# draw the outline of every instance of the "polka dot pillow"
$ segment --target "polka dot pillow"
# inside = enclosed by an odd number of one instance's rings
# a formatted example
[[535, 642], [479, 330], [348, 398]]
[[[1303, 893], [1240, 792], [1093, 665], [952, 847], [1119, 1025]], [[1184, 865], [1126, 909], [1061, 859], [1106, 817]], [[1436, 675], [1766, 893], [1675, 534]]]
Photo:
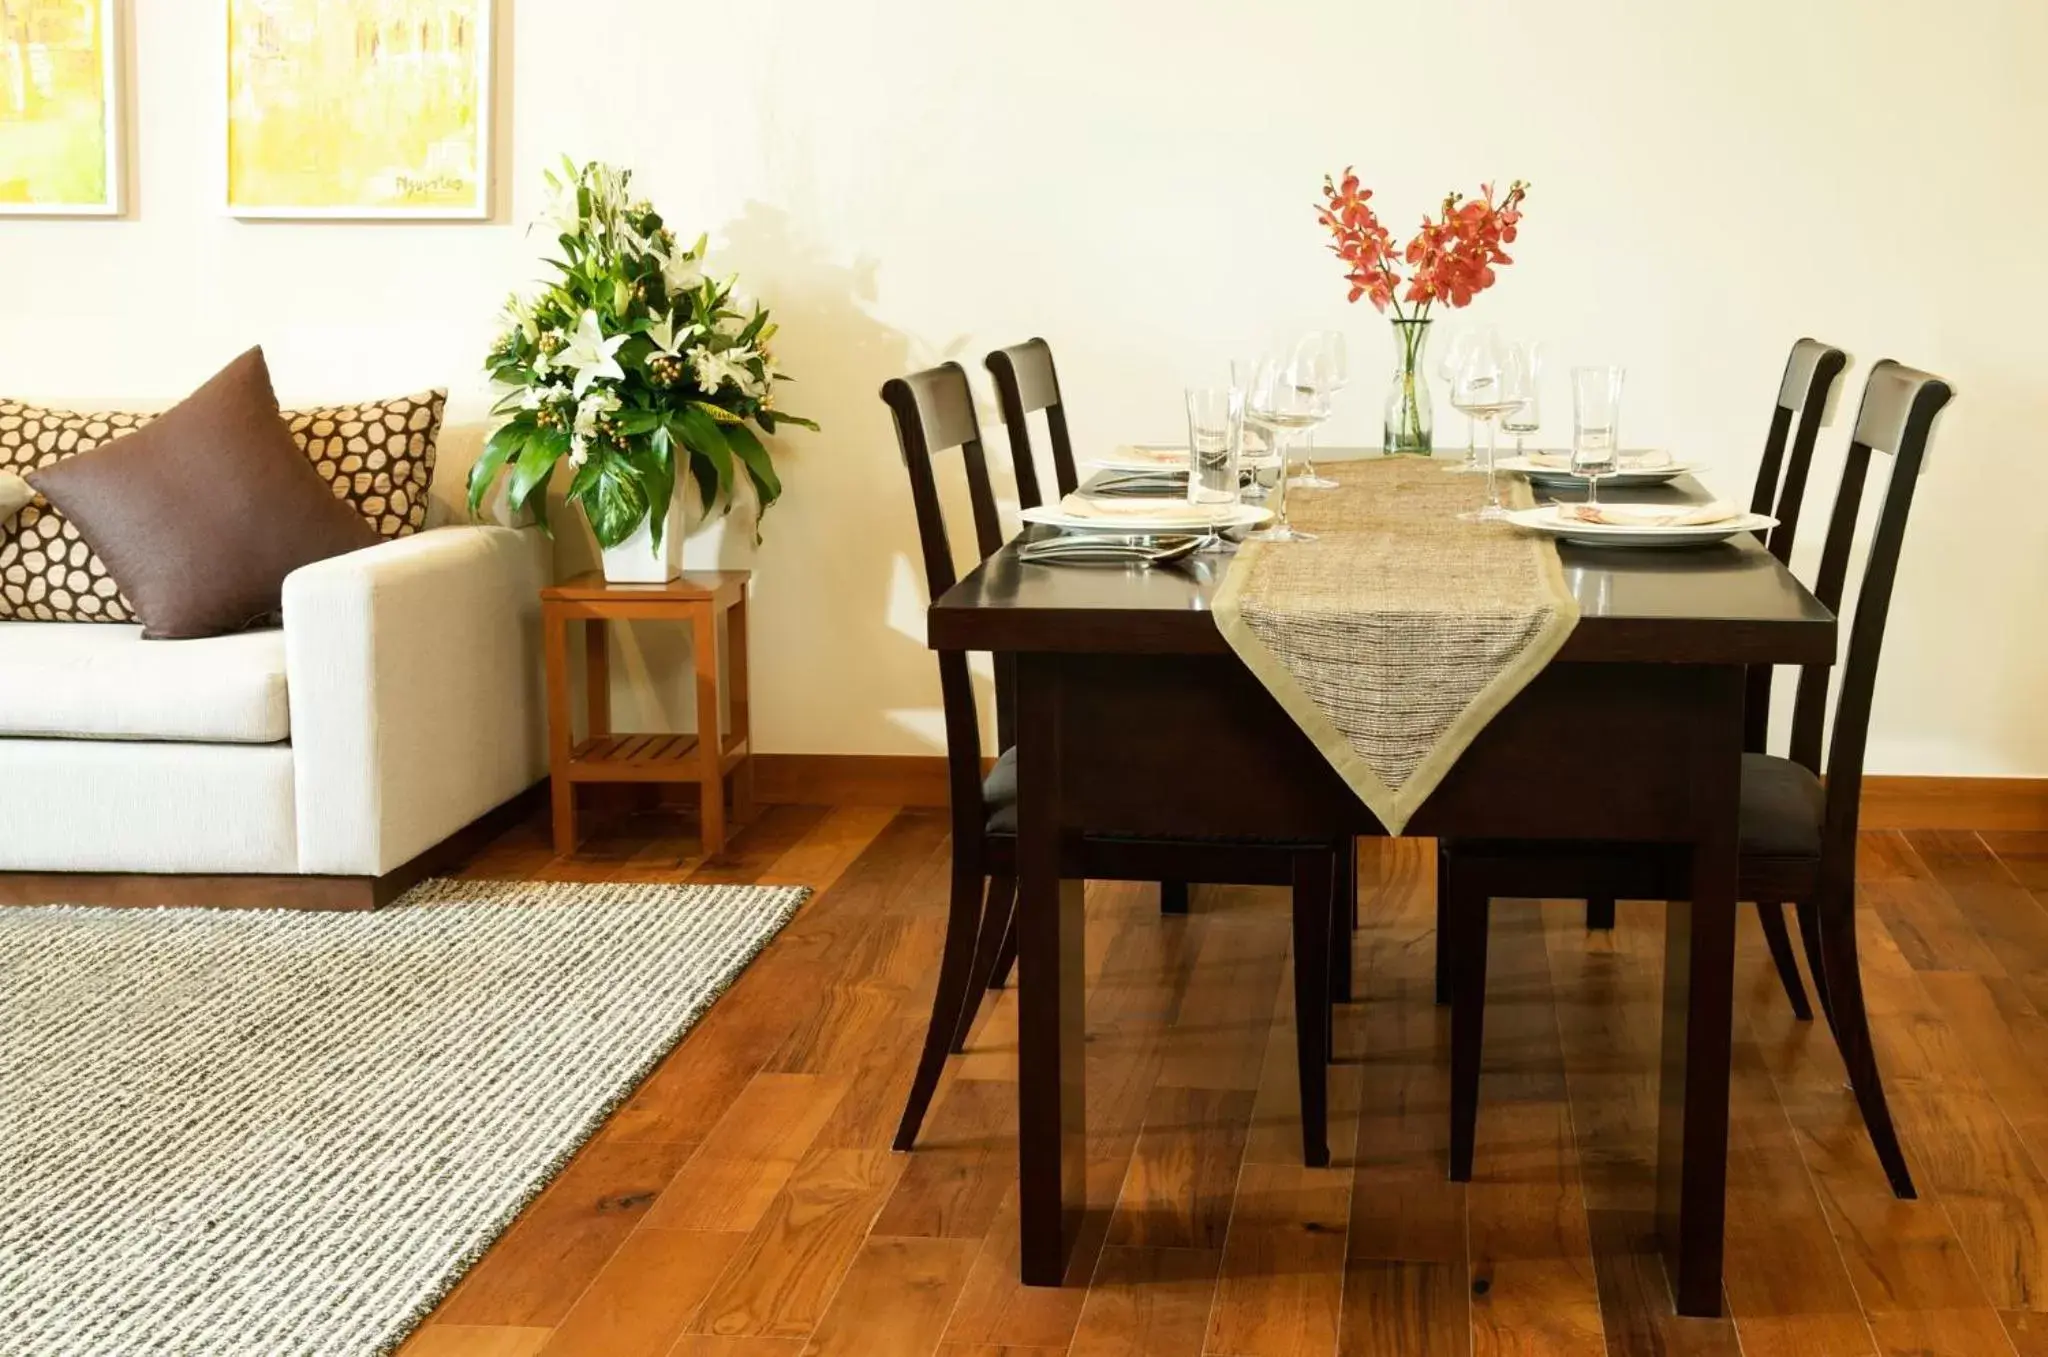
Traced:
[[[350, 503], [387, 540], [417, 532], [424, 524], [445, 392], [437, 390], [370, 404], [282, 412], [295, 439], [339, 497]], [[0, 621], [131, 622], [138, 620], [102, 563], [71, 524], [39, 495], [11, 519], [0, 521]], [[0, 470], [22, 474], [142, 428], [153, 415], [123, 412], [88, 413], [50, 410], [0, 398]]]

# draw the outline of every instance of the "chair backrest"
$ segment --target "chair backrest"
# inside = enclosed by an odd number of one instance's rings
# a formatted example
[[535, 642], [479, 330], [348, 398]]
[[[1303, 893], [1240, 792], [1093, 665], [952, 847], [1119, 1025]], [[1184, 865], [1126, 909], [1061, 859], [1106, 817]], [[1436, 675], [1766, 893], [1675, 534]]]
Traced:
[[[880, 394], [892, 413], [911, 488], [930, 598], [935, 603], [958, 579], [934, 469], [936, 455], [958, 448], [966, 474], [979, 558], [985, 560], [1001, 548], [1004, 541], [982, 445], [980, 429], [966, 372], [956, 362], [885, 382]], [[980, 830], [981, 786], [981, 731], [966, 655], [960, 652], [938, 652], [955, 833]], [[1011, 705], [1005, 665], [997, 665], [997, 706], [1000, 741], [1006, 746], [1011, 742]]]
[[1020, 504], [1028, 509], [1042, 502], [1027, 419], [1030, 414], [1044, 410], [1053, 454], [1057, 499], [1073, 492], [1079, 483], [1051, 348], [1043, 338], [1034, 339], [990, 353], [984, 361], [996, 384], [1016, 476]]
[[[1858, 592], [1836, 702], [1832, 735], [1827, 739], [1826, 810], [1822, 873], [1824, 887], [1845, 891], [1853, 882], [1857, 818], [1875, 680], [1906, 525], [1936, 417], [1954, 396], [1951, 386], [1942, 379], [1886, 359], [1872, 369], [1866, 382], [1825, 541], [1813, 593], [1830, 611], [1840, 611], [1872, 453], [1886, 453], [1893, 460]], [[1826, 667], [1810, 667], [1802, 671], [1796, 697], [1791, 749], [1793, 759], [1819, 773], [1830, 675]]]
[[[1846, 353], [1809, 337], [1793, 344], [1781, 381], [1752, 498], [1752, 512], [1774, 515], [1780, 522], [1767, 536], [1766, 548], [1782, 565], [1790, 563], [1813, 452], [1820, 429], [1828, 418], [1836, 386], [1849, 362]], [[1766, 747], [1773, 671], [1771, 666], [1755, 666], [1749, 671], [1745, 699], [1745, 748], [1760, 753]]]

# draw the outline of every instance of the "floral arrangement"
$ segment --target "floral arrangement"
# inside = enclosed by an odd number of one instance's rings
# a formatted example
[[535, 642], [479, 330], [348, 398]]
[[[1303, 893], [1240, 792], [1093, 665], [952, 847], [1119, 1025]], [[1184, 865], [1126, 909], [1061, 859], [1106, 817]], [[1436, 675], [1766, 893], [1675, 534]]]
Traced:
[[648, 202], [629, 195], [630, 171], [592, 162], [579, 167], [565, 160], [562, 175], [547, 174], [552, 198], [544, 221], [556, 236], [561, 256], [548, 261], [557, 276], [531, 298], [513, 297], [507, 308], [508, 326], [491, 348], [486, 369], [508, 391], [492, 410], [506, 421], [493, 433], [469, 480], [472, 513], [501, 471], [509, 471], [508, 499], [547, 525], [545, 489], [559, 462], [575, 468], [565, 494], [582, 508], [602, 546], [618, 546], [649, 518], [656, 548], [683, 468], [696, 480], [704, 505], [729, 509], [737, 475], [744, 470], [763, 513], [781, 494], [780, 482], [760, 436], [786, 423], [815, 430], [817, 424], [775, 408], [775, 384], [788, 379], [777, 370], [770, 344], [777, 330], [764, 307], [739, 300], [734, 279], [716, 280], [704, 271], [705, 237], [685, 249]]
[[[1480, 198], [1466, 199], [1454, 191], [1445, 197], [1438, 218], [1425, 218], [1415, 236], [1399, 251], [1371, 205], [1372, 190], [1362, 188], [1357, 174], [1348, 167], [1341, 181], [1326, 175], [1318, 218], [1333, 237], [1331, 249], [1346, 265], [1352, 303], [1365, 296], [1384, 314], [1391, 308], [1397, 320], [1423, 320], [1434, 303], [1461, 309], [1496, 281], [1495, 267], [1513, 263], [1503, 246], [1514, 242], [1528, 185], [1517, 179], [1497, 204], [1492, 184], [1482, 185]], [[1403, 281], [1397, 270], [1404, 264], [1409, 268], [1405, 291], [1395, 296]]]

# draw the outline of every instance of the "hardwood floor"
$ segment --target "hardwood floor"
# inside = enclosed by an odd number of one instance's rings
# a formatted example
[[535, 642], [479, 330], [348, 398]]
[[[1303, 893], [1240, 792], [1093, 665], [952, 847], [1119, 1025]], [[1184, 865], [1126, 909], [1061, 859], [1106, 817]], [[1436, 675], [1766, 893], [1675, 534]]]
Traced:
[[1356, 1003], [1341, 1008], [1331, 1090], [1332, 1169], [1298, 1163], [1285, 898], [1282, 892], [1202, 887], [1189, 917], [1161, 917], [1151, 889], [1097, 884], [1088, 894], [1090, 1193], [1099, 1210], [1068, 1289], [1030, 1290], [1017, 1283], [1012, 994], [990, 996], [966, 1056], [953, 1060], [914, 1155], [887, 1149], [922, 1031], [941, 939], [948, 844], [942, 814], [934, 810], [774, 805], [709, 862], [669, 819], [617, 824], [573, 862], [553, 858], [540, 823], [514, 830], [469, 865], [470, 874], [560, 879], [803, 882], [817, 896], [403, 1347], [405, 1357], [928, 1355], [939, 1357], [1135, 1357], [1139, 1354], [1657, 1354], [1673, 1357], [2048, 1353], [2048, 833], [1868, 833], [1860, 862], [1868, 1001], [1920, 1201], [1890, 1197], [1824, 1027], [1792, 1020], [1749, 910], [1741, 933], [1724, 1320], [1676, 1319], [1650, 1237], [1661, 924], [1657, 905], [1624, 902], [1613, 933], [1587, 934], [1579, 908], [1498, 907], [1476, 1171], [1469, 1186], [1446, 1181], [1447, 1023], [1431, 1000], [1433, 844], [1405, 839], [1363, 845]]

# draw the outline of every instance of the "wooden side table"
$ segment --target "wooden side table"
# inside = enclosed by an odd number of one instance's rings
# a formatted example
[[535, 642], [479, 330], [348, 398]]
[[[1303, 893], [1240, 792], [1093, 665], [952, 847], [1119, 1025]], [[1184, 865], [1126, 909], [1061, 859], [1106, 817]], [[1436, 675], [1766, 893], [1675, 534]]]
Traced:
[[[693, 572], [661, 585], [608, 584], [599, 572], [586, 573], [541, 591], [547, 683], [554, 846], [558, 854], [573, 854], [578, 841], [576, 787], [585, 783], [696, 783], [700, 791], [700, 835], [706, 856], [720, 852], [727, 837], [726, 778], [731, 777], [731, 818], [743, 822], [752, 816], [752, 778], [748, 700], [746, 571]], [[680, 621], [692, 628], [698, 735], [616, 733], [611, 729], [607, 621]], [[588, 730], [581, 742], [574, 739], [569, 664], [569, 623], [584, 621]], [[719, 614], [726, 617], [726, 677], [721, 683]], [[729, 683], [730, 732], [722, 729], [719, 698]]]

